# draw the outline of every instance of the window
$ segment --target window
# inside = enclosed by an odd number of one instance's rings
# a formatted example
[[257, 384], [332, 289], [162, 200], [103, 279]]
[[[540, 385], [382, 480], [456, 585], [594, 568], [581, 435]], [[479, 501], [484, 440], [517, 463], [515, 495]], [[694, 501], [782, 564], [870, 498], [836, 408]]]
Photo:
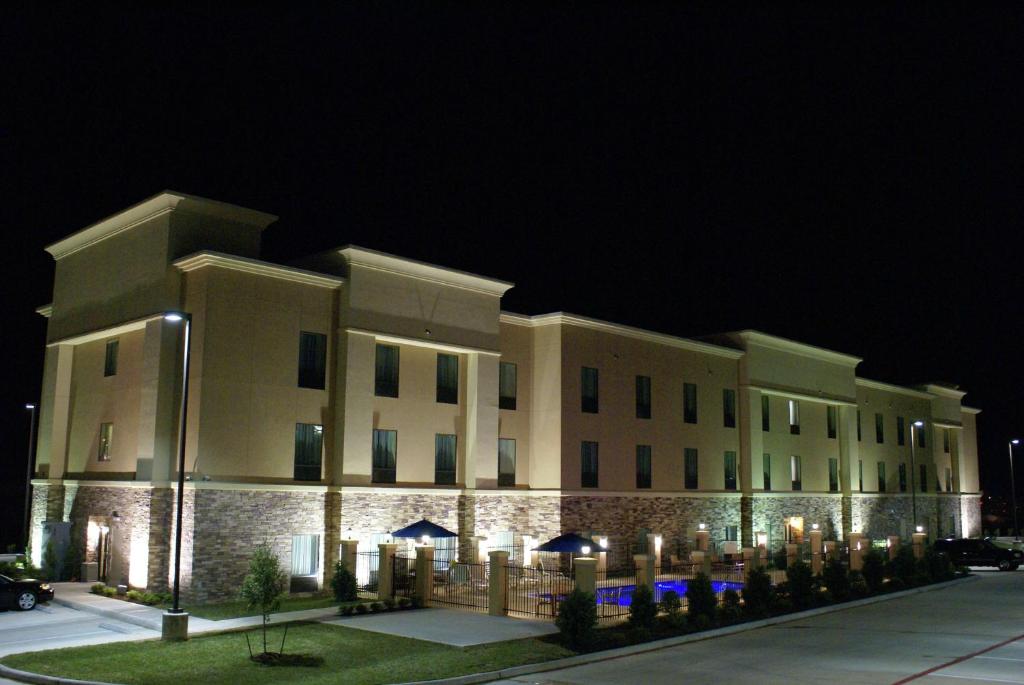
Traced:
[[101, 423], [100, 428], [98, 451], [98, 461], [110, 461], [112, 450], [112, 445], [113, 423]]
[[800, 434], [799, 402], [795, 400], [789, 400], [788, 405], [789, 421], [790, 433], [796, 435]]
[[516, 364], [507, 362], [499, 362], [499, 409], [516, 410], [517, 388], [517, 368]]
[[859, 491], [863, 492], [864, 488], [863, 481], [863, 460], [858, 460], [858, 469]]
[[735, 391], [731, 389], [723, 389], [723, 423], [724, 427], [735, 427], [736, 423]]
[[762, 395], [761, 400], [761, 409], [762, 415], [761, 420], [763, 432], [770, 432], [770, 398], [766, 395]]
[[738, 526], [734, 525], [727, 525], [725, 528], [725, 535], [724, 539], [727, 541], [738, 541]]
[[920, 426], [914, 431], [916, 435], [917, 442], [917, 446], [923, 448], [926, 446], [926, 436], [925, 438], [926, 426]]
[[323, 430], [322, 425], [299, 423], [295, 423], [294, 465], [294, 479], [306, 481], [321, 481], [321, 473]]
[[919, 467], [920, 479], [919, 477], [920, 485], [920, 492], [927, 492], [927, 464], [920, 464]]
[[513, 439], [503, 439], [499, 438], [498, 445], [498, 486], [515, 486], [516, 461], [516, 441]]
[[636, 396], [635, 400], [636, 406], [636, 417], [643, 419], [651, 419], [651, 379], [647, 376], [636, 376]]
[[791, 490], [798, 491], [802, 490], [802, 477], [801, 460], [800, 456], [792, 455], [791, 458]]
[[837, 435], [837, 407], [830, 405], [827, 408], [827, 437], [830, 439], [835, 439]]
[[905, 446], [905, 424], [904, 417], [898, 415], [896, 420], [897, 434], [897, 442], [898, 446]]
[[696, 384], [690, 383], [684, 383], [684, 423], [695, 424], [698, 422], [697, 403], [697, 388]]
[[598, 413], [598, 369], [587, 367], [582, 367], [581, 374], [581, 411], [587, 413]]
[[828, 466], [829, 470], [829, 492], [836, 492], [839, 490], [838, 469], [838, 459], [834, 458], [829, 458]]
[[590, 441], [583, 441], [581, 445], [581, 483], [582, 487], [598, 487], [598, 443]]
[[458, 404], [459, 373], [459, 360], [457, 355], [438, 353], [437, 358], [436, 402], [441, 403]]
[[771, 490], [771, 458], [769, 453], [763, 453], [763, 488], [766, 492]]
[[948, 454], [950, 451], [950, 429], [944, 427], [943, 432], [943, 451]]
[[652, 477], [651, 448], [649, 445], [636, 445], [636, 489], [643, 489], [651, 488]]
[[104, 369], [104, 376], [107, 377], [116, 375], [117, 371], [119, 343], [118, 339], [106, 342]]
[[397, 431], [373, 429], [372, 458], [372, 483], [396, 483]]
[[696, 449], [692, 448], [684, 448], [684, 487], [687, 489], [698, 489], [698, 453]]
[[899, 487], [900, 492], [907, 492], [907, 469], [905, 463], [900, 463], [898, 467]]
[[876, 442], [880, 444], [884, 442], [884, 419], [883, 414], [879, 413], [875, 413], [875, 422]]
[[291, 573], [290, 592], [317, 591], [317, 577], [319, 569], [319, 535], [293, 535], [292, 540]]
[[435, 484], [446, 485], [456, 484], [456, 436], [451, 434], [435, 434]]
[[302, 388], [325, 389], [327, 346], [327, 337], [324, 333], [300, 332], [298, 368], [298, 386]]
[[375, 396], [397, 398], [399, 394], [399, 348], [395, 346], [377, 344], [376, 348], [375, 371]]
[[858, 408], [857, 413], [857, 439], [859, 443], [862, 439], [861, 418], [861, 412]]
[[885, 492], [887, 488], [886, 485], [886, 467], [885, 462], [877, 462], [878, 488], [878, 492]]
[[952, 473], [950, 467], [945, 467], [945, 492], [953, 492]]
[[726, 490], [737, 490], [737, 475], [736, 452], [732, 451], [726, 451], [724, 455], [724, 486]]

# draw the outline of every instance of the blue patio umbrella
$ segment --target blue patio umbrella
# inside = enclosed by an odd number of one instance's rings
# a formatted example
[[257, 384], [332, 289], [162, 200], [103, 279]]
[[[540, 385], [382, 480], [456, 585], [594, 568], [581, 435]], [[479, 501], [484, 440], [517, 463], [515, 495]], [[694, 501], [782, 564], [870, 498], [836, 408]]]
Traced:
[[583, 547], [587, 547], [592, 551], [600, 550], [600, 546], [594, 541], [574, 533], [566, 533], [550, 540], [540, 545], [535, 549], [540, 552], [583, 553]]
[[391, 533], [394, 538], [421, 538], [426, 535], [432, 538], [443, 538], [458, 537], [458, 534], [425, 519], [421, 520]]

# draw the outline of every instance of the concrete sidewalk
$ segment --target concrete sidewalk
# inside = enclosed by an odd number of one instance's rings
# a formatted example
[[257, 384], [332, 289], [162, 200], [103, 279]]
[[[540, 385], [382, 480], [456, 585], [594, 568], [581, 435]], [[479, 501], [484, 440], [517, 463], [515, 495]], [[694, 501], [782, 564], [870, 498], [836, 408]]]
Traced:
[[413, 611], [402, 611], [362, 616], [336, 617], [321, 622], [340, 626], [460, 647], [541, 636], [559, 632], [553, 622], [492, 616], [483, 613], [436, 608], [426, 608]]

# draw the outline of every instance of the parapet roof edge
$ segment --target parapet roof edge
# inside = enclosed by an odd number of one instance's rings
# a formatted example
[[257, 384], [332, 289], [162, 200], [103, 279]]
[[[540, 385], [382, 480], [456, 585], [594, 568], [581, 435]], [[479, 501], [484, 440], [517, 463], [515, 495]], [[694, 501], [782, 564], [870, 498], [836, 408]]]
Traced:
[[950, 398], [960, 400], [967, 394], [966, 391], [962, 391], [957, 387], [951, 387], [947, 385], [935, 382], [922, 384], [918, 387], [931, 394]]
[[979, 414], [983, 411], [978, 408], [972, 407], [965, 405], [961, 405], [961, 410], [963, 413], [974, 414]]
[[555, 312], [531, 316], [502, 311], [499, 319], [506, 323], [531, 327], [560, 324], [576, 325], [582, 327], [628, 336], [633, 338], [734, 359], [738, 359], [745, 355], [743, 351], [699, 341], [591, 318], [565, 312]]
[[319, 287], [339, 288], [346, 281], [342, 277], [324, 274], [243, 257], [210, 251], [201, 251], [178, 259], [173, 263], [180, 271], [187, 272], [208, 266], [215, 266], [243, 272], [266, 276]]
[[864, 360], [859, 357], [800, 342], [751, 329], [726, 333], [721, 335], [729, 335], [738, 337], [743, 340], [781, 351], [787, 352], [818, 359], [853, 366], [858, 364]]
[[38, 314], [46, 318], [51, 318], [53, 311], [53, 302], [36, 308], [35, 311]]
[[350, 264], [403, 275], [492, 295], [502, 296], [507, 290], [514, 287], [514, 283], [420, 261], [354, 245], [347, 245], [334, 250]]
[[914, 397], [930, 400], [936, 398], [933, 394], [916, 389], [897, 385], [860, 377], [855, 377], [855, 384], [860, 386], [903, 394]]
[[198, 213], [256, 226], [261, 230], [278, 219], [275, 215], [219, 201], [170, 190], [165, 190], [106, 217], [44, 248], [56, 260], [131, 228], [143, 222], [179, 208]]

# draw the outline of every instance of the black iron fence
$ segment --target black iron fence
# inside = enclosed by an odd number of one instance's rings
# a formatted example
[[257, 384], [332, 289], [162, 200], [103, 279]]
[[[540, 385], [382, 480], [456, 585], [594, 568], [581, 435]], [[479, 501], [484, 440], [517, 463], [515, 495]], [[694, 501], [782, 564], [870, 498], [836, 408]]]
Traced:
[[357, 590], [360, 597], [368, 599], [378, 599], [380, 562], [379, 551], [359, 552], [356, 557], [356, 568]]
[[451, 563], [435, 561], [433, 567], [433, 577], [431, 599], [432, 604], [446, 605], [483, 610], [488, 609], [489, 587], [489, 564], [455, 562]]
[[393, 559], [393, 592], [396, 597], [412, 597], [414, 593], [415, 579], [415, 558], [397, 555]]
[[557, 616], [558, 606], [573, 589], [575, 585], [572, 575], [556, 569], [544, 569], [537, 567], [507, 566], [505, 611], [509, 614], [523, 616], [545, 616], [551, 618]]
[[634, 589], [644, 580], [639, 577], [635, 568], [626, 567], [614, 570], [598, 570], [595, 574], [595, 597], [599, 619], [624, 617], [628, 615]]

